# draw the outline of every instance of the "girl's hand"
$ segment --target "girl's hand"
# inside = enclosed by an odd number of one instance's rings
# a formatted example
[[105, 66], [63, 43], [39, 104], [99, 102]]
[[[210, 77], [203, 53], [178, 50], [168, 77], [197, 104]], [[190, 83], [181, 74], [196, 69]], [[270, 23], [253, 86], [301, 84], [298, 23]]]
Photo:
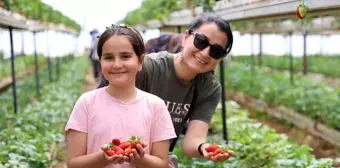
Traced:
[[127, 159], [125, 160], [126, 162], [137, 163], [141, 161], [142, 161], [143, 157], [144, 159], [145, 152], [140, 144], [137, 144], [136, 147], [136, 149], [132, 149], [132, 151], [129, 156], [129, 157], [124, 158]]
[[101, 148], [104, 153], [105, 159], [107, 161], [110, 163], [116, 164], [120, 164], [124, 163], [125, 159], [123, 155], [117, 155], [109, 156], [107, 153], [106, 155], [107, 145], [103, 145]]
[[216, 154], [218, 155], [213, 156], [213, 153], [212, 152], [208, 152], [204, 149], [210, 146], [212, 144], [206, 143], [201, 146], [201, 150], [203, 154], [204, 158], [208, 159], [214, 162], [222, 162], [229, 159], [230, 157], [234, 155], [234, 152], [230, 150], [229, 150], [226, 152], [222, 154], [223, 153]]

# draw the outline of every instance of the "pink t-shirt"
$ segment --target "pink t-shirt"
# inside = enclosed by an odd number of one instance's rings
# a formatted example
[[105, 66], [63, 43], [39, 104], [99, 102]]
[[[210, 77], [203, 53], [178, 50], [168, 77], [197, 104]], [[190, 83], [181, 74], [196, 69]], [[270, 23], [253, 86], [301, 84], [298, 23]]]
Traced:
[[[76, 103], [65, 128], [66, 133], [70, 129], [76, 130], [82, 132], [87, 133], [87, 154], [97, 152], [101, 150], [101, 146], [110, 142], [114, 138], [120, 138], [124, 141], [128, 140], [133, 135], [141, 138], [141, 140], [147, 144], [145, 151], [149, 155], [151, 151], [152, 143], [155, 142], [172, 139], [176, 137], [175, 131], [173, 125], [170, 115], [163, 100], [156, 96], [148, 93], [141, 90], [137, 89], [137, 93], [136, 100], [131, 103], [124, 103], [114, 98], [107, 93], [106, 88], [108, 87], [104, 87], [82, 94]], [[104, 168], [129, 168], [134, 166], [125, 162], [124, 164], [110, 164]]]

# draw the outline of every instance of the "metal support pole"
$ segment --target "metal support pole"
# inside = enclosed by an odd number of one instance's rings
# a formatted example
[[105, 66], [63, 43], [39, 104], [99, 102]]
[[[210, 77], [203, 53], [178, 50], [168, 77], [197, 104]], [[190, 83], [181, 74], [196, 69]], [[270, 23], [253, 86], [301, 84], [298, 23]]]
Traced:
[[179, 33], [180, 35], [181, 31], [181, 26], [177, 26], [177, 33]]
[[49, 82], [52, 82], [52, 70], [51, 59], [49, 51], [49, 46], [48, 35], [48, 31], [46, 31], [46, 37], [47, 51], [47, 58], [48, 68], [48, 72], [49, 76], [48, 74], [49, 80]]
[[39, 71], [38, 58], [37, 54], [36, 39], [36, 31], [33, 31], [34, 48], [35, 65], [35, 69], [36, 83], [36, 89], [37, 97], [41, 96], [40, 95], [40, 90], [39, 75]]
[[261, 66], [262, 66], [262, 35], [264, 34], [260, 33], [259, 36], [259, 50], [258, 65]]
[[255, 61], [253, 47], [253, 34], [249, 34], [251, 35], [251, 71], [254, 72], [255, 70]]
[[222, 116], [223, 132], [223, 138], [226, 142], [228, 145], [228, 136], [226, 120], [227, 120], [226, 114], [226, 110], [225, 101], [226, 103], [225, 91], [224, 74], [224, 63], [223, 58], [220, 63], [220, 77], [222, 89], [221, 101], [222, 107]]
[[304, 19], [303, 22], [304, 29], [303, 36], [303, 74], [306, 75], [308, 71], [308, 67], [307, 52], [307, 34], [306, 19]]
[[56, 57], [57, 68], [57, 72], [56, 77], [57, 75], [57, 82], [60, 78], [60, 66], [61, 58], [60, 57]]
[[293, 80], [294, 76], [293, 78], [294, 73], [293, 64], [292, 48], [293, 47], [292, 42], [292, 37], [293, 33], [291, 31], [289, 34], [289, 58], [290, 62], [289, 64], [290, 76], [290, 80], [291, 84], [294, 84], [294, 78]]
[[17, 113], [17, 102], [16, 87], [15, 70], [14, 57], [15, 57], [14, 53], [13, 38], [13, 28], [11, 27], [9, 27], [10, 39], [11, 56], [11, 65], [12, 81], [12, 85], [13, 99], [14, 113]]

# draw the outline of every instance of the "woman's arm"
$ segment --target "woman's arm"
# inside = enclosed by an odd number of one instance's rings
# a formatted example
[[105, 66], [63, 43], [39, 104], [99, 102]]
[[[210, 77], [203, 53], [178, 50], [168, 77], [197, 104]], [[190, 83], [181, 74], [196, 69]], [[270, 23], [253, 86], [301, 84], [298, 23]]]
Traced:
[[206, 142], [207, 135], [209, 127], [209, 125], [205, 122], [198, 120], [193, 120], [189, 122], [187, 130], [182, 142], [182, 148], [183, 154], [189, 157], [203, 157], [199, 154], [198, 150], [198, 147], [201, 143]]
[[149, 167], [156, 168], [167, 168], [168, 164], [168, 157], [169, 141], [167, 140], [164, 141], [156, 142], [152, 144], [151, 155], [147, 154], [146, 153], [142, 159], [137, 159], [134, 161], [132, 161], [132, 164], [139, 168], [151, 168]]
[[67, 136], [67, 144], [68, 160], [67, 164], [68, 168], [91, 168], [96, 167], [100, 168], [101, 167], [105, 167], [110, 162], [105, 159], [105, 153], [99, 149], [99, 152], [94, 153], [92, 154], [86, 155], [87, 141], [87, 134], [85, 133], [73, 130], [70, 130]]

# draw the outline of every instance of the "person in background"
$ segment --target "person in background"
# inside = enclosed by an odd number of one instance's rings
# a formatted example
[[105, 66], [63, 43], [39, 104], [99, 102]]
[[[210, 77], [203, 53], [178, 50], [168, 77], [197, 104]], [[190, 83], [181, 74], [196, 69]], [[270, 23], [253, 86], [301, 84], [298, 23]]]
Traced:
[[98, 79], [100, 76], [101, 71], [100, 68], [100, 63], [99, 58], [97, 54], [97, 47], [98, 39], [97, 37], [99, 33], [97, 29], [93, 29], [95, 30], [90, 31], [91, 39], [90, 54], [89, 56], [92, 64], [94, 76], [95, 79]]

